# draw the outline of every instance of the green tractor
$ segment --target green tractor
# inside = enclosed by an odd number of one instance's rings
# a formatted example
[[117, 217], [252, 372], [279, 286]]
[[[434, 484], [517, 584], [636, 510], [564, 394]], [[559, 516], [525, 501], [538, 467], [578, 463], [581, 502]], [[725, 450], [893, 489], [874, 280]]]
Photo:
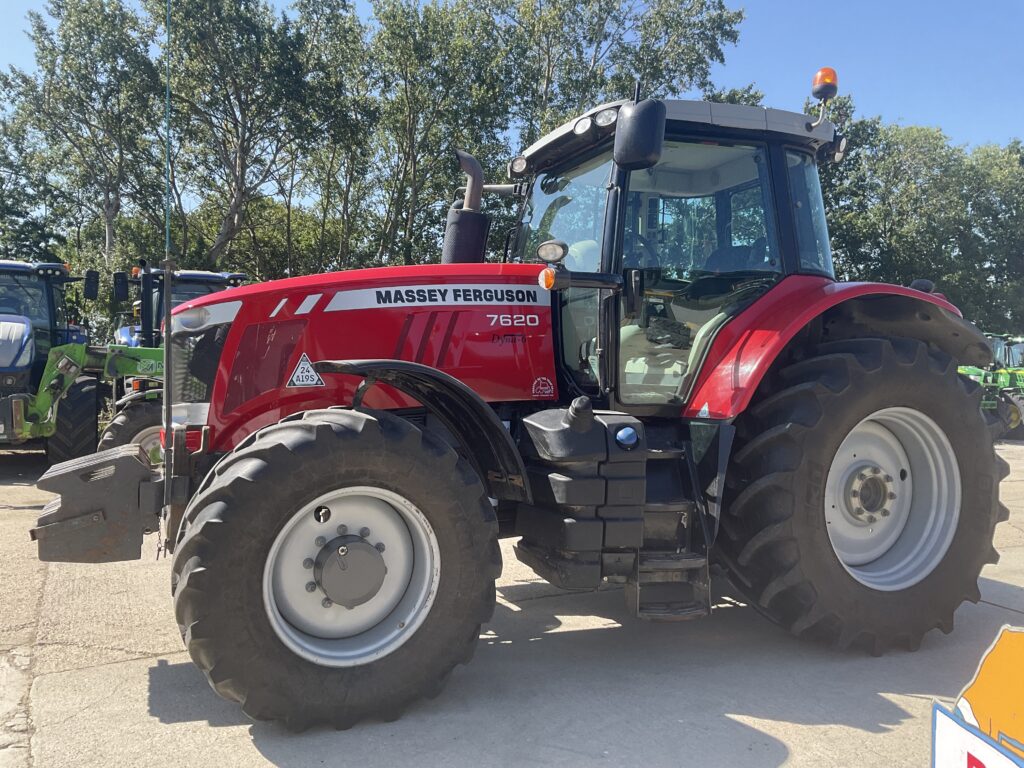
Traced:
[[[163, 382], [160, 376], [137, 372], [115, 382], [114, 415], [101, 434], [98, 449], [103, 450], [129, 444], [140, 444], [154, 465], [162, 462], [161, 438]], [[125, 303], [133, 294], [132, 312], [124, 314], [115, 332], [115, 342], [120, 346], [132, 348], [160, 347], [161, 341], [160, 330], [163, 317], [164, 278], [161, 270], [151, 270], [143, 260], [141, 266], [133, 268], [131, 276], [123, 272], [114, 273], [114, 302]], [[172, 283], [171, 303], [173, 307], [206, 295], [244, 284], [249, 279], [244, 273], [177, 270]]]
[[993, 334], [985, 334], [990, 344], [993, 354], [992, 362], [987, 367], [963, 366], [958, 369], [960, 373], [982, 385], [984, 392], [981, 409], [995, 413], [1004, 427], [1004, 436], [1013, 439], [1024, 439], [1024, 338]]
[[103, 402], [102, 383], [141, 369], [163, 372], [159, 352], [90, 345], [87, 329], [71, 320], [65, 294], [70, 283], [83, 282], [83, 297], [89, 301], [98, 297], [99, 273], [91, 269], [82, 277], [72, 276], [65, 264], [0, 260], [0, 447], [19, 447], [43, 444], [51, 464], [88, 455], [96, 449], [99, 416]]

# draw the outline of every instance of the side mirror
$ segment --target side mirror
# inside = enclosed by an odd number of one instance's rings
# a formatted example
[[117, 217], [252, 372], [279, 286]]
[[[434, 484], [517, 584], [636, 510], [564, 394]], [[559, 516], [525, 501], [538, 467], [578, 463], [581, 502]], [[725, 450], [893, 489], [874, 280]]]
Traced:
[[114, 303], [122, 303], [128, 300], [129, 296], [129, 281], [127, 272], [121, 271], [113, 273], [113, 299]]
[[624, 170], [639, 170], [652, 167], [658, 163], [662, 154], [664, 139], [666, 116], [666, 108], [663, 101], [651, 99], [646, 99], [638, 102], [626, 104], [621, 107], [618, 114], [613, 151], [613, 157], [616, 164]]
[[99, 293], [99, 271], [91, 269], [85, 272], [83, 287], [83, 297], [87, 300], [97, 300]]

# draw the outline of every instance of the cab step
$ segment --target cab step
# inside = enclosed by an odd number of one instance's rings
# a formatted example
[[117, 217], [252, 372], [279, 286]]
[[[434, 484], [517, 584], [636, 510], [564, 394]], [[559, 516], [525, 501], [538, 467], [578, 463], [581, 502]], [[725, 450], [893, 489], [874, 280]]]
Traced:
[[626, 603], [638, 618], [661, 621], [680, 621], [707, 616], [710, 612], [709, 570], [707, 558], [698, 554], [683, 552], [641, 552], [638, 558], [636, 573], [626, 584]]

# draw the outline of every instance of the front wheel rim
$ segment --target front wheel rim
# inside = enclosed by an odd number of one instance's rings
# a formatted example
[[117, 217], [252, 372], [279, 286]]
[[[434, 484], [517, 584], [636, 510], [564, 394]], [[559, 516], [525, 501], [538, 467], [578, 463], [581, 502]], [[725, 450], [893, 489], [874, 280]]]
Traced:
[[160, 433], [163, 426], [157, 425], [139, 431], [133, 438], [131, 443], [140, 445], [150, 460], [153, 465], [159, 465], [163, 460]]
[[826, 482], [824, 512], [828, 535], [834, 552], [845, 570], [862, 585], [880, 591], [895, 591], [910, 588], [930, 575], [944, 558], [952, 542], [959, 520], [962, 491], [958, 462], [948, 438], [935, 421], [921, 411], [905, 407], [891, 407], [877, 411], [858, 423], [842, 442], [830, 466]]
[[[296, 655], [323, 666], [348, 667], [370, 663], [395, 651], [416, 632], [428, 615], [438, 589], [440, 573], [440, 551], [434, 530], [419, 508], [397, 493], [377, 487], [357, 486], [333, 490], [304, 505], [287, 520], [272, 544], [264, 566], [263, 597], [266, 614], [278, 638]], [[332, 601], [328, 593], [338, 599], [337, 586], [328, 581], [331, 561], [336, 550], [345, 550], [351, 559], [358, 555], [364, 559], [351, 575], [370, 582], [370, 587], [347, 605]]]

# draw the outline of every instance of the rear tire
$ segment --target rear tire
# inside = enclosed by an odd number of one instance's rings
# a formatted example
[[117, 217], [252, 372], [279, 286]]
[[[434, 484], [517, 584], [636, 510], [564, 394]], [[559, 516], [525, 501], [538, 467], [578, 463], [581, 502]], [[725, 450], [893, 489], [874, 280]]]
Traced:
[[51, 465], [89, 455], [95, 452], [97, 446], [98, 418], [99, 405], [96, 379], [88, 376], [81, 376], [75, 381], [57, 405], [57, 414], [54, 435], [46, 439], [47, 459]]
[[[302, 413], [254, 434], [215, 466], [187, 508], [185, 533], [174, 554], [172, 584], [176, 617], [189, 653], [218, 695], [238, 703], [255, 720], [279, 720], [295, 731], [320, 723], [345, 728], [366, 717], [394, 720], [413, 699], [439, 694], [453, 667], [472, 658], [482, 623], [491, 619], [495, 598], [494, 582], [501, 570], [496, 518], [477, 473], [445, 443], [392, 414], [332, 409]], [[336, 541], [320, 542], [321, 529], [326, 537], [349, 535], [346, 551], [363, 547], [363, 557], [377, 557], [362, 543], [388, 542], [382, 560], [424, 545], [425, 558], [437, 567], [421, 579], [414, 567], [399, 602], [382, 604], [386, 617], [368, 628], [357, 626], [363, 609], [375, 613], [390, 588], [387, 581], [367, 601], [350, 610], [337, 605], [321, 605], [326, 589], [300, 549], [309, 546], [311, 558], [341, 550]], [[358, 520], [367, 505], [380, 507], [380, 524]], [[432, 595], [418, 603], [405, 602], [413, 588]], [[346, 506], [346, 494], [365, 494], [363, 505]], [[389, 560], [387, 578], [402, 572], [402, 561]], [[375, 528], [361, 541], [355, 541], [356, 525]], [[295, 577], [314, 585], [312, 591], [290, 583]], [[366, 573], [353, 567], [354, 580]]]
[[158, 466], [162, 461], [159, 433], [162, 426], [162, 403], [158, 400], [142, 400], [127, 404], [107, 426], [101, 434], [97, 448], [100, 451], [134, 443], [142, 445], [149, 455], [151, 463]]
[[735, 584], [761, 612], [796, 635], [816, 637], [843, 649], [855, 644], [877, 654], [896, 644], [914, 651], [930, 628], [952, 631], [954, 610], [965, 600], [979, 601], [977, 580], [983, 565], [999, 560], [992, 544], [995, 525], [1008, 515], [998, 500], [998, 481], [1008, 473], [1008, 465], [994, 453], [993, 434], [980, 409], [981, 388], [958, 374], [951, 358], [910, 339], [865, 339], [825, 343], [813, 356], [781, 369], [738, 422], [737, 446], [727, 478], [726, 505], [717, 546]]

